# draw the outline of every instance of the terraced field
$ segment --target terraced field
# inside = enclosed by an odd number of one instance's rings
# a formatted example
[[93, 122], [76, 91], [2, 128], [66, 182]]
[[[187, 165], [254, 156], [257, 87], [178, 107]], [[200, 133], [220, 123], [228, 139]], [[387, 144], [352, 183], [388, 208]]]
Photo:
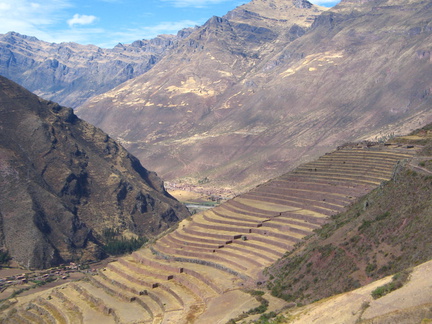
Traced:
[[[410, 159], [417, 149], [394, 145], [378, 145], [370, 147], [343, 148], [304, 165], [278, 178], [268, 182], [213, 209], [205, 211], [181, 222], [177, 229], [142, 249], [111, 263], [104, 269], [86, 279], [47, 290], [35, 296], [18, 297], [14, 305], [2, 311], [2, 322], [9, 323], [204, 323], [211, 312], [211, 322], [226, 319], [228, 312], [233, 318], [249, 307], [255, 307], [256, 300], [241, 290], [246, 287], [255, 287], [263, 269], [274, 262], [304, 237], [326, 222], [329, 216], [344, 210], [356, 199], [391, 178], [398, 161]], [[238, 302], [227, 303], [233, 295]], [[220, 315], [214, 310], [220, 306]]]

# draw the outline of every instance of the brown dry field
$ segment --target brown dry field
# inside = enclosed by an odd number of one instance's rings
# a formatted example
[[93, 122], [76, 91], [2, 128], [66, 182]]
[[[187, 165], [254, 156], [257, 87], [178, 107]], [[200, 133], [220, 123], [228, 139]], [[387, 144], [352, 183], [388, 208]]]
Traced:
[[178, 200], [183, 202], [200, 203], [209, 201], [209, 197], [205, 195], [200, 193], [182, 190], [171, 190], [173, 191], [168, 191], [172, 196]]
[[224, 324], [232, 318], [234, 318], [243, 313], [255, 307], [259, 306], [259, 302], [256, 301], [255, 298], [250, 295], [239, 290], [233, 290], [221, 295], [218, 297], [210, 301], [210, 302], [207, 306], [207, 310], [194, 324], [207, 324], [211, 323], [216, 324]]

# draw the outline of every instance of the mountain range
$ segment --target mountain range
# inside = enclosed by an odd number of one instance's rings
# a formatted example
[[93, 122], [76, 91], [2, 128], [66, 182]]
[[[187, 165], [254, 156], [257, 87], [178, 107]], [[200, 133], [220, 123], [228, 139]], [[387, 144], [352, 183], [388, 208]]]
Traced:
[[255, 185], [280, 174], [300, 163], [311, 159], [345, 142], [363, 139], [375, 140], [411, 130], [431, 121], [431, 65], [430, 61], [431, 29], [430, 23], [431, 7], [428, 1], [344, 1], [330, 10], [323, 12], [304, 1], [261, 1], [257, 0], [240, 7], [221, 18], [214, 17], [178, 44], [178, 49], [169, 53], [152, 69], [104, 94], [93, 98], [77, 109], [78, 115], [102, 128], [117, 138], [166, 180], [182, 180], [189, 184], [207, 178], [209, 186], [234, 188], [241, 190]]
[[222, 17], [212, 17], [202, 26], [181, 31], [175, 36], [162, 36], [150, 41], [143, 40], [109, 50], [69, 43], [50, 44], [13, 33], [3, 35], [1, 42], [0, 72], [38, 94], [74, 107], [78, 116], [96, 125], [118, 140], [148, 167], [170, 182], [193, 185], [202, 184], [208, 188], [230, 188], [240, 192], [276, 176], [345, 142], [365, 139], [378, 140], [405, 133], [432, 121], [430, 109], [431, 73], [430, 48], [431, 44], [430, 5], [427, 1], [374, 0], [364, 1], [344, 0], [331, 9], [315, 6], [305, 0], [254, 0], [231, 11]]
[[130, 44], [119, 44], [111, 49], [105, 49], [92, 45], [82, 45], [75, 43], [48, 43], [31, 36], [21, 35], [15, 32], [10, 32], [0, 36], [0, 74], [18, 83], [38, 95], [66, 106], [74, 108], [81, 104], [90, 97], [103, 93], [125, 81], [143, 73], [148, 70], [160, 60], [166, 50], [171, 47], [180, 39], [188, 35], [191, 30], [182, 30], [176, 35], [163, 35], [151, 40], [138, 40]]

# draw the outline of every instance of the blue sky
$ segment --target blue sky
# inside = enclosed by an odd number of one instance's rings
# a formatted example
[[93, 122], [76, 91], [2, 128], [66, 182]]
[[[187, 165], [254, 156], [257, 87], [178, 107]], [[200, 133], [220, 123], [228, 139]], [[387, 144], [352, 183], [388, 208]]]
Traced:
[[[31, 36], [35, 36], [41, 40], [58, 43], [71, 41], [83, 44], [94, 44], [108, 49], [119, 43], [127, 44], [140, 39], [150, 39], [160, 34], [175, 34], [180, 29], [197, 25], [201, 25], [213, 15], [222, 16], [239, 5], [248, 2], [247, 0], [93, 0], [0, 0], [0, 35], [12, 31]], [[313, 3], [327, 6], [331, 6], [340, 1], [328, 0], [309, 0]]]

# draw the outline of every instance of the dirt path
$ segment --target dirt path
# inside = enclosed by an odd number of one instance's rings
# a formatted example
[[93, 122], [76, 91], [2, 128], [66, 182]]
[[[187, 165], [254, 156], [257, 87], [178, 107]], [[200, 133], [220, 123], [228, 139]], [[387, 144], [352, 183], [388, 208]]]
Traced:
[[419, 163], [422, 161], [428, 160], [432, 160], [432, 156], [416, 156], [415, 158], [411, 159], [411, 160], [408, 165], [411, 169], [420, 173], [427, 175], [432, 175], [432, 171], [420, 166]]

